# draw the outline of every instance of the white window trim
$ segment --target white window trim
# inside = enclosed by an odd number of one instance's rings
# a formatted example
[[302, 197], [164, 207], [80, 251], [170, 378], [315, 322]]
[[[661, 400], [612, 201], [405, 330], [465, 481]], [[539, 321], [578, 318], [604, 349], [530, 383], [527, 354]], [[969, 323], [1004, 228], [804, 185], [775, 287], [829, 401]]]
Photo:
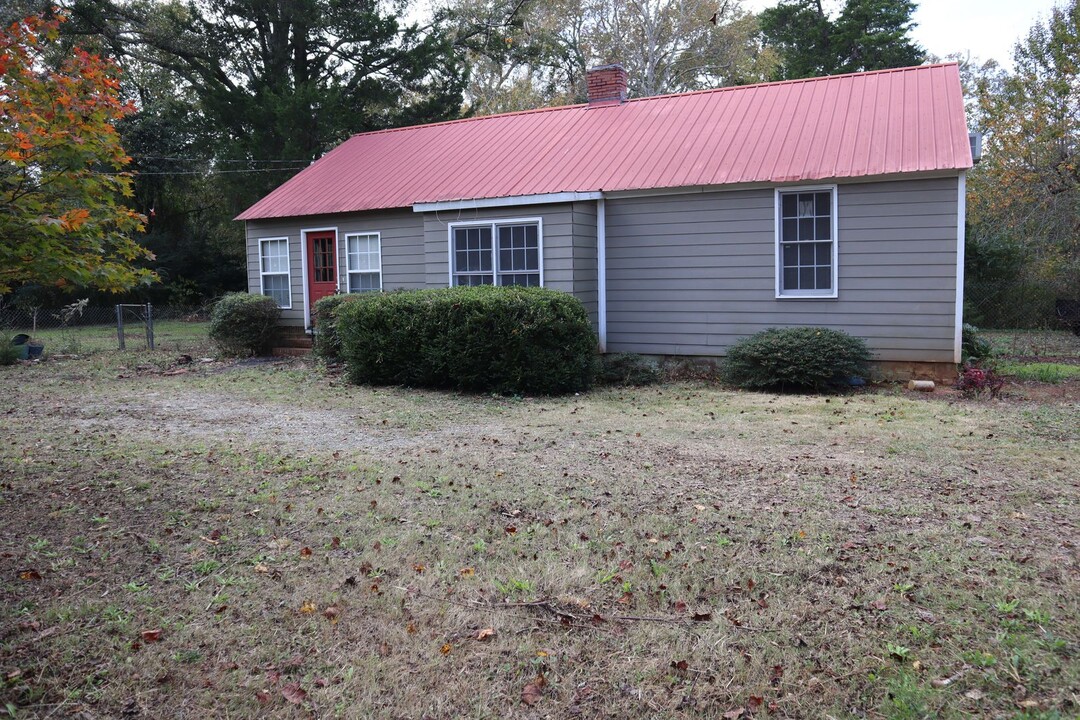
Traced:
[[[821, 185], [793, 186], [778, 187], [774, 189], [774, 255], [775, 299], [794, 300], [834, 299], [838, 298], [839, 237], [840, 233], [838, 218], [838, 186], [834, 184]], [[806, 291], [786, 292], [782, 291], [782, 261], [781, 218], [782, 214], [781, 195], [794, 192], [812, 192], [830, 190], [832, 194], [832, 290], [828, 293], [810, 292]]]
[[493, 277], [497, 280], [499, 274], [498, 263], [498, 240], [496, 227], [502, 225], [527, 224], [537, 224], [539, 287], [545, 287], [544, 262], [544, 244], [543, 217], [528, 217], [526, 218], [494, 218], [489, 220], [448, 223], [448, 286], [454, 287], [454, 230], [463, 227], [490, 227], [492, 231], [492, 248], [493, 258], [492, 271]]
[[[287, 236], [281, 237], [258, 238], [259, 269], [260, 273], [260, 294], [266, 295], [264, 278], [268, 275], [285, 275], [287, 279], [289, 305], [278, 305], [282, 309], [292, 309], [293, 304], [291, 278], [291, 244]], [[278, 272], [266, 272], [263, 265], [264, 255], [262, 249], [264, 243], [284, 241], [286, 245], [286, 270], [284, 273]]]
[[[371, 274], [377, 272], [379, 277], [378, 292], [383, 290], [382, 253], [381, 232], [347, 232], [345, 235], [344, 251], [345, 249], [345, 271], [342, 286], [346, 293], [351, 293], [350, 280], [349, 276], [353, 273], [367, 273]], [[379, 266], [377, 271], [367, 270], [368, 271], [352, 270], [349, 266], [349, 239], [353, 237], [362, 237], [360, 236], [369, 237], [374, 236], [378, 244], [379, 262]]]
[[[310, 289], [308, 279], [309, 271], [307, 259], [309, 249], [308, 244], [308, 237], [309, 233], [334, 232], [334, 252], [335, 262], [340, 263], [340, 250], [338, 241], [339, 235], [337, 226], [300, 229], [300, 251], [302, 278], [302, 293], [305, 328], [310, 332], [311, 324]], [[336, 291], [340, 293], [340, 273], [336, 273], [337, 281]]]

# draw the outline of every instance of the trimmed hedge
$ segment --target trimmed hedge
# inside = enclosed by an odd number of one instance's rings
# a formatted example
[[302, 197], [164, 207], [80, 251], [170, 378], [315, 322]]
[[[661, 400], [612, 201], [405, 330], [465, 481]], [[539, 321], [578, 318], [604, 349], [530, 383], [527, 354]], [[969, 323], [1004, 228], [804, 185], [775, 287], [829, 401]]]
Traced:
[[363, 297], [358, 294], [335, 294], [320, 299], [315, 304], [312, 316], [314, 331], [313, 353], [327, 363], [334, 363], [341, 360], [341, 343], [337, 328], [337, 312], [344, 305]]
[[588, 389], [594, 375], [596, 340], [581, 301], [566, 293], [540, 288], [478, 286], [357, 295], [357, 299], [338, 306], [336, 327], [350, 380], [359, 384], [416, 386], [502, 393], [556, 394]]
[[273, 339], [282, 312], [274, 300], [268, 296], [238, 292], [225, 294], [214, 306], [211, 312], [209, 328], [209, 337], [224, 355], [242, 357], [265, 354]]
[[844, 386], [851, 377], [864, 376], [867, 372], [870, 353], [864, 341], [837, 330], [820, 327], [801, 327], [797, 328], [772, 328], [743, 339], [731, 347], [724, 361], [723, 376], [728, 383], [747, 389], [806, 389], [818, 391]]

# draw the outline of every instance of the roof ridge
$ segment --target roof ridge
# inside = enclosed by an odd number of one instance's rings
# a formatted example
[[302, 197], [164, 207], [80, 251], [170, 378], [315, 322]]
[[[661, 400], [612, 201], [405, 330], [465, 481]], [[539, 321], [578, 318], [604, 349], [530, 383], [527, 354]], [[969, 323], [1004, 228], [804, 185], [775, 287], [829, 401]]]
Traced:
[[[628, 99], [621, 104], [638, 103], [683, 97], [768, 87], [821, 82], [853, 77], [861, 77], [902, 72], [908, 72], [960, 65], [955, 61], [903, 67], [845, 73], [834, 75], [811, 77], [728, 86], [676, 93], [671, 93]], [[573, 109], [587, 108], [590, 103], [577, 103], [568, 105], [549, 106], [448, 120], [443, 121], [376, 130], [353, 134], [349, 139], [414, 130], [421, 128], [429, 128], [502, 118]], [[615, 103], [603, 107], [619, 107]]]

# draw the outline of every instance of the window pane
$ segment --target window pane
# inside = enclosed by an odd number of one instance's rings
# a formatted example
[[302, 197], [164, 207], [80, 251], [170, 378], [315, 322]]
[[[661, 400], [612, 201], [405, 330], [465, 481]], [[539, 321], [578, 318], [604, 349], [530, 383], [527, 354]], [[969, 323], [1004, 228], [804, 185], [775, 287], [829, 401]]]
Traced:
[[813, 265], [815, 261], [815, 245], [811, 244], [803, 244], [798, 246], [799, 252], [799, 264], [804, 266], [809, 265]]
[[287, 275], [264, 275], [262, 279], [263, 283], [263, 290], [264, 294], [273, 298], [278, 305], [283, 307], [290, 305], [289, 279]]
[[798, 220], [799, 226], [799, 240], [801, 241], [814, 240], [814, 218], [802, 218]]
[[793, 193], [789, 193], [781, 195], [782, 205], [782, 217], [789, 218], [797, 217], [797, 195]]
[[831, 243], [820, 243], [816, 245], [817, 250], [816, 255], [816, 264], [821, 265], [831, 265], [831, 252], [832, 248]]
[[369, 273], [349, 273], [349, 292], [353, 293], [364, 292], [372, 292], [381, 290], [381, 274], [376, 272]]
[[261, 241], [262, 263], [262, 271], [267, 272], [280, 273], [289, 271], [288, 262], [288, 245], [287, 240], [281, 239], [277, 240]]
[[816, 215], [821, 216], [831, 216], [831, 192], [820, 192], [816, 194]]
[[799, 268], [799, 289], [815, 289], [815, 270], [812, 266], [808, 268]]
[[816, 269], [817, 283], [816, 285], [817, 289], [831, 289], [831, 267], [820, 267]]
[[825, 217], [820, 217], [816, 219], [816, 240], [831, 239], [831, 218], [827, 216]]
[[525, 267], [531, 269], [539, 269], [538, 254], [538, 249], [528, 249], [526, 252], [526, 261]]
[[799, 238], [797, 234], [798, 228], [798, 221], [795, 219], [786, 219], [782, 221], [782, 241], [795, 241]]
[[785, 266], [793, 266], [798, 264], [798, 246], [789, 244], [783, 246], [782, 264]]
[[493, 275], [472, 274], [470, 275], [461, 275], [455, 277], [455, 284], [461, 286], [467, 286], [488, 285], [493, 284]]
[[798, 197], [798, 216], [801, 218], [812, 217], [816, 214], [815, 209], [814, 196], [811, 194], [800, 194]]
[[787, 290], [791, 290], [798, 289], [798, 269], [794, 267], [785, 267], [783, 273], [783, 284], [782, 289]]
[[508, 274], [500, 276], [500, 284], [505, 285], [518, 285], [522, 286], [535, 287], [539, 286], [539, 273], [533, 273], [529, 274], [520, 273], [516, 274]]
[[506, 271], [514, 269], [512, 260], [513, 252], [508, 249], [502, 249], [500, 252], [500, 271]]

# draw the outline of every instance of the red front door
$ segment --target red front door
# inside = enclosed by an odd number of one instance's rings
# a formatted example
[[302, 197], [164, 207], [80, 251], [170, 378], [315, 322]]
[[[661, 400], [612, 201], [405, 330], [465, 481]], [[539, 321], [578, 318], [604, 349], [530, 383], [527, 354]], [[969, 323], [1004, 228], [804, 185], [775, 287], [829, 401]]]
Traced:
[[334, 231], [307, 234], [308, 291], [309, 297], [309, 308], [314, 309], [315, 302], [322, 298], [335, 293], [337, 289], [336, 246]]

